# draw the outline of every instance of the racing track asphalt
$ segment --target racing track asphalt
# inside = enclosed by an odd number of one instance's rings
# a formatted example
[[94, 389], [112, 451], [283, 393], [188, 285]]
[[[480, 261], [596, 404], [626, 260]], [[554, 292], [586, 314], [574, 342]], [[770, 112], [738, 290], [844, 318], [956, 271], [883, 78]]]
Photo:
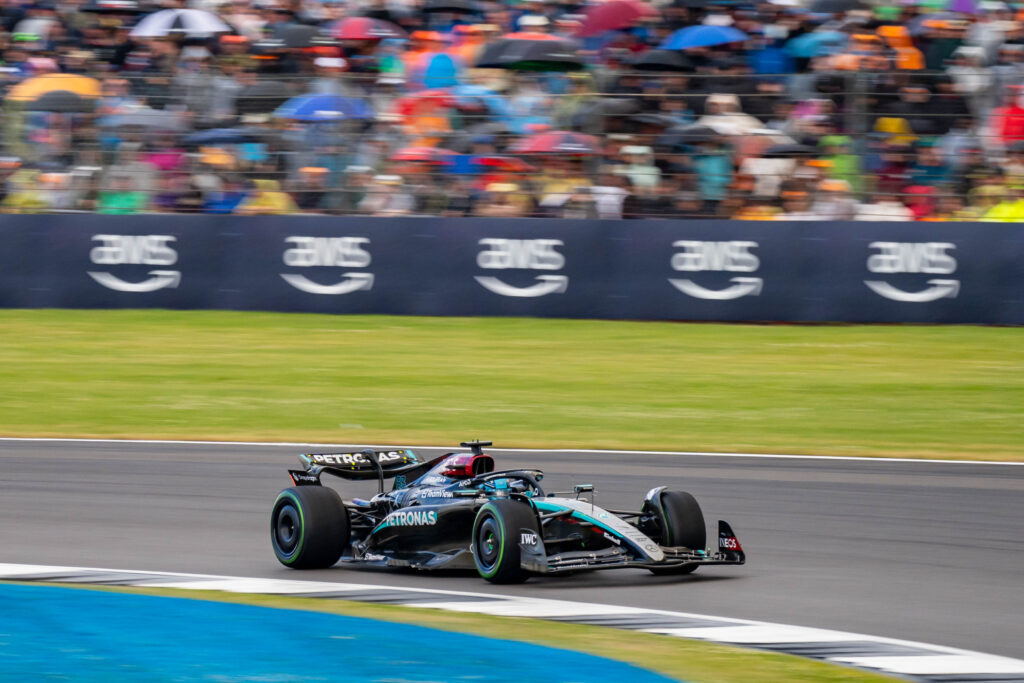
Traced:
[[[278, 565], [269, 546], [269, 511], [276, 493], [290, 483], [284, 469], [297, 466], [298, 446], [0, 441], [0, 561], [382, 584], [513, 594], [674, 610], [821, 627], [915, 640], [1017, 657], [1024, 654], [1024, 467], [979, 464], [687, 456], [663, 454], [510, 453], [494, 449], [499, 468], [538, 467], [548, 472], [543, 484], [547, 490], [564, 490], [576, 483], [595, 483], [599, 506], [636, 508], [647, 489], [660, 484], [692, 492], [702, 504], [710, 530], [718, 517], [731, 521], [749, 557], [744, 567], [708, 567], [683, 578], [655, 577], [640, 569], [534, 579], [521, 586], [493, 587], [474, 576], [335, 569], [299, 573]], [[374, 482], [343, 485], [346, 497], [374, 492]], [[437, 451], [416, 449], [422, 457]]]

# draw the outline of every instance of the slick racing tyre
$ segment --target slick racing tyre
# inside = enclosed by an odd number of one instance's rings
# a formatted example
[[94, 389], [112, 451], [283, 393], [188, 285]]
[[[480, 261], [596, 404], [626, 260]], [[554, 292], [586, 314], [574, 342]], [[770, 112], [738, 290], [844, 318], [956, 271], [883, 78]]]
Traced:
[[481, 577], [492, 583], [501, 584], [520, 583], [528, 579], [528, 573], [521, 568], [520, 539], [521, 529], [528, 529], [540, 536], [540, 531], [533, 511], [528, 505], [510, 500], [492, 500], [481, 507], [476, 516], [473, 529], [472, 551], [477, 570]]
[[336, 563], [349, 541], [350, 533], [348, 513], [335, 489], [321, 486], [301, 486], [286, 489], [280, 493], [274, 505], [271, 520], [271, 541], [277, 559], [286, 566], [298, 569], [328, 568]]
[[[704, 518], [698, 502], [690, 493], [679, 491], [662, 491], [660, 495], [660, 505], [652, 505], [648, 500], [644, 506], [653, 513], [658, 531], [656, 540], [662, 545], [672, 547], [684, 547], [695, 550], [703, 550], [706, 545], [706, 530]], [[653, 568], [649, 571], [657, 575], [678, 574], [690, 574], [698, 568], [698, 564], [690, 564], [677, 567]]]

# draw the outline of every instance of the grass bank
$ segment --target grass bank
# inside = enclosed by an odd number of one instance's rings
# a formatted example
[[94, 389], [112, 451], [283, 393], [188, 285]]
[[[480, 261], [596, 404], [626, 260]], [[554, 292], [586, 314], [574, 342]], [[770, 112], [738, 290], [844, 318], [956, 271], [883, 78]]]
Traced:
[[73, 436], [325, 441], [350, 443], [453, 444], [468, 438], [487, 438], [502, 446], [616, 448], [1021, 459], [1024, 447], [1024, 330], [1010, 328], [882, 326], [762, 326], [522, 319], [470, 319], [209, 312], [0, 310], [0, 434], [8, 436]]

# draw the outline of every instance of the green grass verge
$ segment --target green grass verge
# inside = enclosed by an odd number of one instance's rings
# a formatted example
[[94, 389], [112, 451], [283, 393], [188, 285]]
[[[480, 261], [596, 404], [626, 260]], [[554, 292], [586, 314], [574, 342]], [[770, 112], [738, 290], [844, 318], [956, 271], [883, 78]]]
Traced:
[[782, 681], [797, 683], [889, 683], [898, 679], [789, 655], [751, 650], [665, 636], [593, 626], [557, 623], [534, 619], [499, 617], [345, 601], [190, 590], [46, 584], [91, 590], [100, 590], [239, 603], [274, 608], [314, 611], [400, 623], [574, 650], [630, 663], [688, 683], [775, 683]]
[[1021, 459], [1024, 441], [1024, 330], [1014, 328], [889, 326], [761, 326], [521, 319], [474, 319], [207, 312], [0, 310], [0, 434], [11, 436], [74, 436], [326, 441], [352, 443], [455, 444], [468, 438], [487, 438], [501, 446], [580, 447]]

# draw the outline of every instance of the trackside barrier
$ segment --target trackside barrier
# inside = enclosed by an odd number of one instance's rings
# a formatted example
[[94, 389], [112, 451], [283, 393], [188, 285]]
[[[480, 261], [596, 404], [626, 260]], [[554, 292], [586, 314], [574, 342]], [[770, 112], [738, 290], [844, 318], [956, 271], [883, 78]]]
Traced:
[[609, 221], [339, 217], [317, 216], [266, 217], [66, 214], [0, 216], [0, 307], [219, 309], [458, 316], [509, 316], [726, 321], [814, 321], [1024, 324], [1024, 225], [983, 223], [880, 223], [681, 221]]

